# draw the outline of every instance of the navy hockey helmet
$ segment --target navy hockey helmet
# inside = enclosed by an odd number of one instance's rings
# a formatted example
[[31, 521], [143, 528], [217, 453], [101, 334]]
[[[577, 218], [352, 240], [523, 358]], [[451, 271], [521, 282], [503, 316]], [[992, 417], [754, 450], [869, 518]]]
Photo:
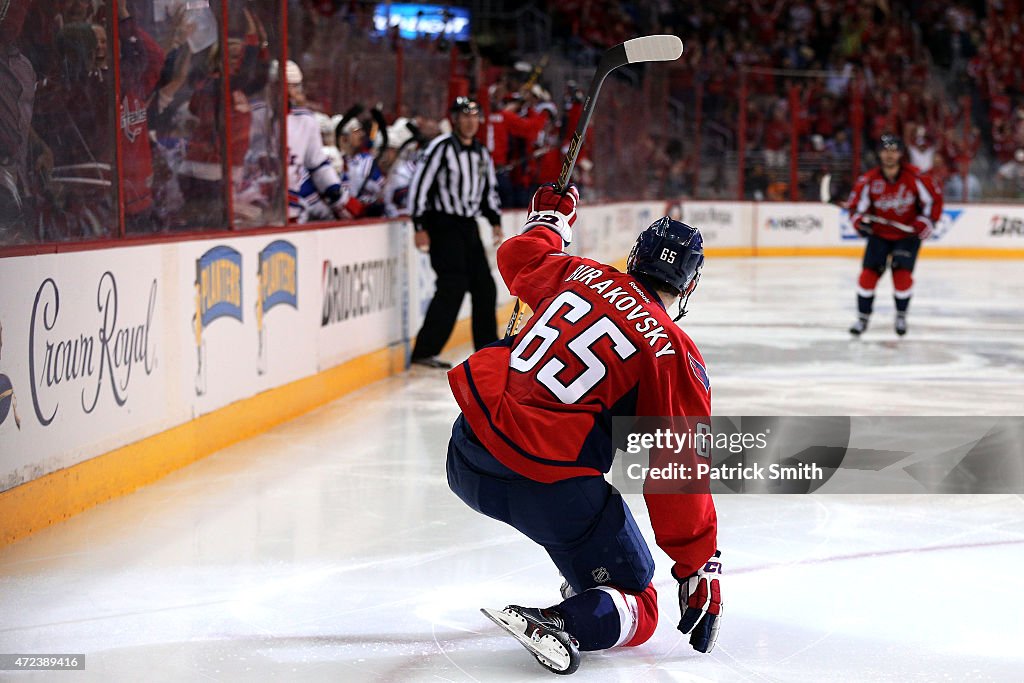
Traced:
[[905, 151], [902, 140], [898, 135], [891, 133], [885, 133], [880, 136], [878, 150], [892, 149], [901, 152]]
[[639, 235], [627, 260], [627, 273], [636, 276], [643, 276], [665, 286], [681, 295], [677, 320], [685, 314], [685, 305], [697, 284], [704, 261], [702, 236], [700, 230], [666, 216], [655, 221]]

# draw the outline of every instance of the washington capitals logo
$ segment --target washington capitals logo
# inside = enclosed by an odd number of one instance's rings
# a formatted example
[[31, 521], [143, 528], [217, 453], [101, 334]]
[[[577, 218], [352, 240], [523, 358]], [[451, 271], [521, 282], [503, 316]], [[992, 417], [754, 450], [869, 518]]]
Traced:
[[710, 381], [708, 375], [704, 366], [688, 352], [687, 354], [690, 366], [693, 373], [704, 387], [708, 393], [710, 390]]
[[[147, 121], [147, 111], [144, 105], [133, 98], [131, 101], [126, 94], [122, 101], [121, 127], [129, 141], [132, 142], [144, 131], [144, 125]], [[134, 102], [135, 107], [131, 106]]]

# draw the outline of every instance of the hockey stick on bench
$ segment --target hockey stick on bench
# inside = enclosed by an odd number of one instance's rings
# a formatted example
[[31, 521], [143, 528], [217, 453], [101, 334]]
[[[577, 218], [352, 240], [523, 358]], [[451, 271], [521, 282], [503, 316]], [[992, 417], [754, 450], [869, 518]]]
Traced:
[[[571, 175], [582, 147], [584, 137], [593, 113], [600, 90], [605, 79], [615, 69], [631, 64], [644, 62], [673, 61], [679, 58], [683, 51], [683, 45], [680, 39], [673, 35], [650, 35], [629, 40], [606, 51], [603, 55], [591, 82], [575, 132], [570, 142], [555, 188], [560, 193], [564, 194], [569, 185]], [[512, 314], [505, 332], [506, 337], [512, 336], [518, 333], [524, 311], [522, 302], [517, 296]]]

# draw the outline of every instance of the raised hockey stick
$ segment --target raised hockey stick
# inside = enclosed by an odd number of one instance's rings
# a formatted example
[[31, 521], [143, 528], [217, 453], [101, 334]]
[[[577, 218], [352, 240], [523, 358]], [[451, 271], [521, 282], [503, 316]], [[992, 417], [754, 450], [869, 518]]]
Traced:
[[[831, 174], [827, 173], [821, 177], [819, 191], [820, 200], [824, 203], [835, 204], [843, 208], [848, 208], [841, 202], [833, 199], [831, 192]], [[913, 227], [903, 223], [866, 213], [865, 218], [872, 222], [886, 225], [892, 227], [909, 234], [917, 234], [917, 232]]]
[[[571, 176], [582, 147], [584, 137], [596, 105], [597, 99], [604, 81], [609, 74], [616, 69], [629, 64], [646, 62], [673, 61], [679, 58], [683, 52], [683, 42], [675, 35], [652, 35], [631, 39], [608, 50], [603, 54], [591, 82], [576, 129], [569, 145], [555, 188], [560, 193], [564, 194], [568, 187]], [[517, 296], [512, 314], [506, 329], [505, 336], [510, 337], [518, 333], [524, 311], [522, 302]]]
[[531, 89], [538, 81], [542, 75], [549, 61], [549, 54], [544, 54], [537, 64], [532, 68], [528, 77], [520, 89], [522, 91]]

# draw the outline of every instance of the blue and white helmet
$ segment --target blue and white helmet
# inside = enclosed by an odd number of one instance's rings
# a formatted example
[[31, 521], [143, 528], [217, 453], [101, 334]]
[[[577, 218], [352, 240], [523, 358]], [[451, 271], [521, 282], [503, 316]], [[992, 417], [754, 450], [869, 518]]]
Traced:
[[627, 272], [632, 275], [642, 275], [677, 291], [681, 296], [678, 318], [685, 315], [685, 304], [697, 284], [704, 261], [702, 236], [698, 229], [666, 216], [655, 221], [639, 235], [627, 260]]

